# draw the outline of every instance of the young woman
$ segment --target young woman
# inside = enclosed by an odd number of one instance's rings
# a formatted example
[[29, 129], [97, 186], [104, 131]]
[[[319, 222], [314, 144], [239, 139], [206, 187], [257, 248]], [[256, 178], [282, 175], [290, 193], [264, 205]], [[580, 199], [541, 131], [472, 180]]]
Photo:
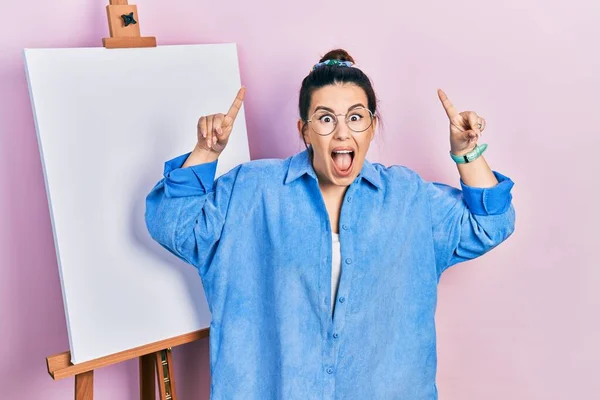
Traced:
[[512, 180], [491, 170], [481, 154], [486, 147], [476, 145], [486, 122], [474, 112], [458, 112], [441, 90], [438, 94], [450, 121], [450, 152], [459, 169], [461, 189], [424, 181], [409, 168], [369, 163], [365, 158], [378, 123], [376, 94], [368, 77], [353, 65], [353, 60], [343, 49], [327, 53], [301, 83], [298, 129], [308, 149], [286, 159], [257, 160], [243, 163], [214, 181], [217, 159], [230, 139], [230, 132], [245, 95], [242, 87], [228, 113], [200, 117], [195, 150], [166, 163], [164, 176], [147, 197], [146, 223], [153, 239], [199, 270], [212, 316], [210, 339], [211, 399], [375, 399], [436, 400], [436, 340], [434, 320], [438, 281], [443, 271], [453, 264], [478, 257], [504, 241], [513, 232], [515, 212], [511, 204]]

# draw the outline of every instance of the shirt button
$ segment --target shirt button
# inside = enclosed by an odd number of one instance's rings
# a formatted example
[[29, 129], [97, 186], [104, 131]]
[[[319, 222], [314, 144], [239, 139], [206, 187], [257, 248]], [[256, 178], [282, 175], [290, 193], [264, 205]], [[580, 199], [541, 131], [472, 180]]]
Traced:
[[345, 298], [344, 297], [340, 297], [339, 300], [340, 304], [341, 303], [345, 302]]
[[339, 334], [338, 336], [338, 333], [334, 333], [333, 336], [333, 338], [338, 338]]
[[343, 224], [345, 225], [342, 226], [343, 230], [348, 230], [348, 225]]
[[333, 372], [333, 368], [329, 367], [328, 369], [327, 367], [327, 372], [328, 374], [332, 374]]
[[350, 258], [346, 258], [345, 262], [347, 263], [345, 264], [352, 264], [352, 259]]

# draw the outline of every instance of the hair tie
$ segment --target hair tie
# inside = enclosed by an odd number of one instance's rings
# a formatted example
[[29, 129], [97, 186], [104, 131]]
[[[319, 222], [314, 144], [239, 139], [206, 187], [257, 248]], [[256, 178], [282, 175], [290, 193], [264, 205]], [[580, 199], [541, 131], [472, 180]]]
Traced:
[[322, 62], [315, 64], [311, 71], [311, 72], [320, 67], [325, 66], [333, 66], [352, 67], [353, 63], [349, 61], [344, 61], [333, 59], [329, 59], [331, 60], [326, 60]]

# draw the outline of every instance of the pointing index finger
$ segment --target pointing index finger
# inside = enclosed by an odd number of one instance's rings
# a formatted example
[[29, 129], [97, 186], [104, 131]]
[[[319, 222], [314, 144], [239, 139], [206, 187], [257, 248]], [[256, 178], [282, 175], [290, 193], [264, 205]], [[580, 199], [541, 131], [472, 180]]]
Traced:
[[236, 97], [233, 103], [228, 111], [226, 115], [226, 117], [234, 121], [237, 116], [237, 115], [241, 108], [244, 99], [245, 93], [245, 87], [242, 87], [238, 92]]
[[446, 112], [448, 117], [451, 119], [458, 115], [458, 112], [445, 93], [445, 92], [440, 89], [438, 89], [438, 95]]

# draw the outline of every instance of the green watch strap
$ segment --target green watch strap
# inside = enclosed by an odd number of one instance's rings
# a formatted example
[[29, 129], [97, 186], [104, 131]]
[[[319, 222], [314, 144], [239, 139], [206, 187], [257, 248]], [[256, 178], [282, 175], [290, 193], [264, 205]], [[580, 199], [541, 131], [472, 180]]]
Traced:
[[450, 153], [451, 158], [458, 164], [470, 163], [478, 158], [484, 153], [487, 148], [488, 144], [483, 144], [480, 146], [476, 145], [474, 149], [468, 153], [460, 156], [456, 155], [451, 152]]

